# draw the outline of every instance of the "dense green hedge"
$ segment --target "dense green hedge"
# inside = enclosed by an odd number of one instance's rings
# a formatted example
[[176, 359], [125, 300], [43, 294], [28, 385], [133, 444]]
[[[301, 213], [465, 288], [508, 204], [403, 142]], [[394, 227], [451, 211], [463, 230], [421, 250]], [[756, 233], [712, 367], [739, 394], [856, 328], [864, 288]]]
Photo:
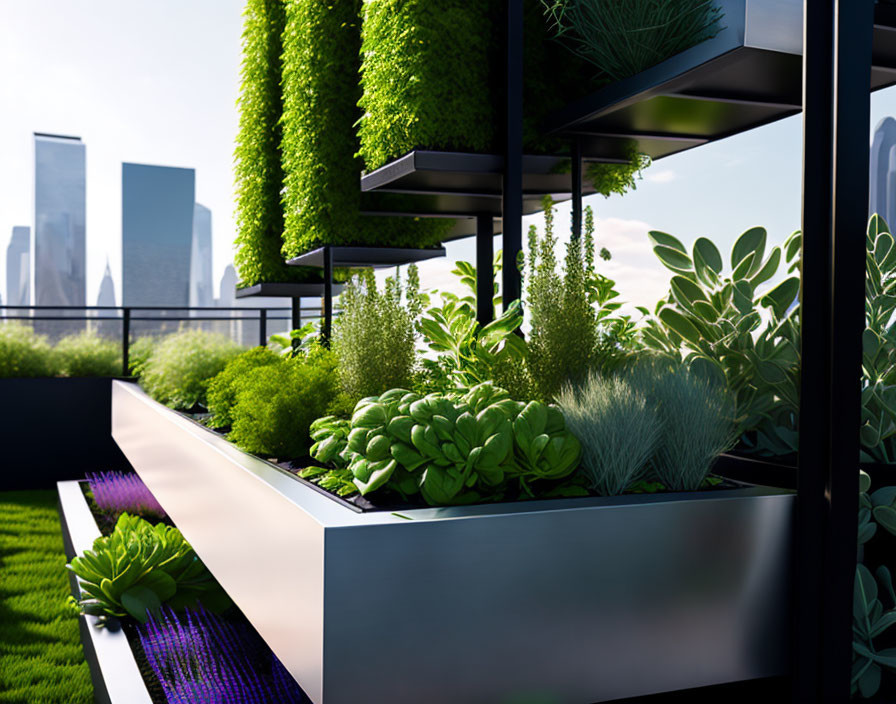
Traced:
[[359, 214], [361, 199], [359, 180], [361, 169], [355, 123], [358, 119], [360, 51], [360, 0], [344, 0], [330, 4], [319, 0], [293, 0], [287, 3], [283, 47], [283, 128], [282, 157], [285, 176], [283, 200], [285, 214], [284, 255], [291, 257], [323, 244], [366, 244], [425, 247], [438, 243], [454, 223], [449, 220], [418, 220], [410, 218], [365, 217]]
[[371, 0], [364, 5], [361, 80], [363, 91], [359, 104], [364, 113], [359, 126], [362, 155], [367, 169], [373, 169], [412, 149], [420, 147], [451, 150], [489, 151], [493, 144], [501, 103], [497, 95], [489, 95], [495, 40], [499, 33], [494, 8], [504, 4], [493, 0], [470, 2], [466, 0]]
[[304, 280], [309, 275], [307, 271], [286, 266], [281, 253], [283, 225], [283, 216], [280, 201], [283, 179], [280, 153], [281, 131], [279, 123], [282, 111], [280, 58], [285, 15], [283, 0], [247, 0], [244, 16], [242, 82], [239, 100], [240, 120], [236, 143], [234, 172], [237, 197], [236, 212], [237, 230], [235, 262], [242, 284], [249, 285], [264, 282], [282, 282]]
[[2, 576], [0, 589], [0, 702], [14, 704], [25, 702], [47, 704], [87, 704], [94, 701], [89, 672], [81, 646], [77, 614], [65, 602], [71, 588], [66, 573], [62, 538], [54, 491], [0, 493], [0, 555], [2, 559]]

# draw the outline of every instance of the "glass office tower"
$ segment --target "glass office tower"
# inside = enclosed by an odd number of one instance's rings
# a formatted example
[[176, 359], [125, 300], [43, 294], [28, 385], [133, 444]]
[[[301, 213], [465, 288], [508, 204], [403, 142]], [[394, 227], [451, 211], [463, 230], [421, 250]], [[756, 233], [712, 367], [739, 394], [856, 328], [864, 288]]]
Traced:
[[[33, 272], [34, 304], [46, 306], [86, 306], [86, 161], [85, 146], [78, 137], [72, 137], [35, 133], [34, 206], [34, 249]], [[47, 322], [40, 324], [41, 331], [56, 336], [73, 332], [84, 327], [81, 321], [71, 323]], [[82, 316], [84, 311], [74, 311], [71, 315]]]
[[191, 169], [127, 163], [122, 164], [122, 297], [124, 306], [188, 306], [195, 197], [195, 171]]
[[192, 243], [190, 261], [189, 292], [189, 306], [194, 307], [210, 307], [214, 305], [214, 294], [212, 276], [212, 219], [210, 209], [196, 202], [194, 206]]
[[[6, 305], [30, 305], [30, 228], [26, 226], [16, 226], [12, 228], [12, 233], [6, 254]], [[19, 315], [25, 311], [10, 311], [10, 315]]]

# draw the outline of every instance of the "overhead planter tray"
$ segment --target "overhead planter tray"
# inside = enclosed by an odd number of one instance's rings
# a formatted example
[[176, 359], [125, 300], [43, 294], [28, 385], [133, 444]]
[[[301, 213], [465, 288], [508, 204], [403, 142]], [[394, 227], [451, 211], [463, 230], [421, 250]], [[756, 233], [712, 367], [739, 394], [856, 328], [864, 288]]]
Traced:
[[[724, 12], [720, 34], [628, 79], [613, 83], [553, 114], [546, 122], [546, 131], [556, 135], [580, 137], [584, 152], [590, 155], [616, 155], [628, 145], [656, 159], [758, 127], [795, 114], [802, 110], [802, 0], [719, 0]], [[896, 84], [896, 7], [877, 6], [875, 19], [871, 89], [875, 90]]]
[[381, 268], [422, 261], [445, 256], [445, 248], [428, 248], [424, 249], [408, 248], [354, 246], [326, 246], [315, 249], [291, 259], [287, 263], [293, 266], [325, 267], [327, 249], [332, 254], [332, 267], [368, 267]]

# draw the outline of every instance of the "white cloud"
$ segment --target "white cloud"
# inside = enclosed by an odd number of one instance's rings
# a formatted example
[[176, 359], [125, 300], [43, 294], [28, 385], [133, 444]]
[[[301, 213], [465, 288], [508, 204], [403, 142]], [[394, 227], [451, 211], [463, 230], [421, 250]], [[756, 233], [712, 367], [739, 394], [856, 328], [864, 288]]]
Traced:
[[662, 184], [668, 183], [673, 181], [677, 178], [677, 174], [674, 170], [666, 169], [665, 170], [655, 171], [648, 171], [645, 177], [645, 180], [651, 183]]

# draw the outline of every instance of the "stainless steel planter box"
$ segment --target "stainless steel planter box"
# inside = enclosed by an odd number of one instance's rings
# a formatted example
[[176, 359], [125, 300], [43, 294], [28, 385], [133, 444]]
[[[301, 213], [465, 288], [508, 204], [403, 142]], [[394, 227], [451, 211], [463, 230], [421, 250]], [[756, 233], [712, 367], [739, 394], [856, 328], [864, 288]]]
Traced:
[[115, 382], [113, 390], [113, 436], [121, 449], [221, 583], [316, 704], [564, 702], [579, 704], [786, 673], [794, 495], [761, 487], [695, 494], [562, 500], [443, 509], [420, 509], [399, 513], [358, 513], [233, 447], [222, 438], [149, 399], [133, 384]]
[[[97, 616], [81, 615], [79, 621], [82, 644], [94, 688], [94, 700], [96, 704], [153, 704], [146, 687], [126, 635], [123, 630], [97, 626]], [[57, 483], [62, 531], [67, 561], [93, 547], [93, 541], [101, 535], [78, 481], [63, 481]], [[69, 571], [69, 577], [73, 595], [81, 597], [81, 590], [76, 576]]]

